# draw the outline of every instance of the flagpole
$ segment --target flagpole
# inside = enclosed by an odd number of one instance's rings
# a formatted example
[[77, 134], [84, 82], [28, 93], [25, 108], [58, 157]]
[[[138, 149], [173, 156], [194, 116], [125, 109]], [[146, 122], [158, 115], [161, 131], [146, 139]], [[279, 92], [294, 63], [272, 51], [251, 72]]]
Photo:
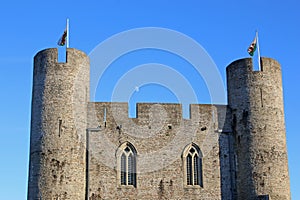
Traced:
[[259, 71], [261, 71], [261, 65], [260, 58], [261, 58], [260, 54], [259, 43], [258, 36], [258, 32], [256, 29], [256, 34], [257, 46], [258, 60]]
[[69, 48], [69, 34], [70, 36], [69, 27], [69, 20], [67, 17], [67, 28], [66, 26], [67, 30], [67, 35], [66, 48]]

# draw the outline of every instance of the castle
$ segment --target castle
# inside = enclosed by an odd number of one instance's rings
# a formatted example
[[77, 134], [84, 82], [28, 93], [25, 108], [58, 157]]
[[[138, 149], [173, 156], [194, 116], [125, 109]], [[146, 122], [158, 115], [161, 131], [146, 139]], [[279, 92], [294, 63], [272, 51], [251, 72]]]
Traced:
[[90, 102], [90, 69], [88, 56], [80, 50], [67, 48], [67, 62], [58, 63], [58, 53], [56, 47], [40, 51], [34, 58], [33, 86], [31, 122], [29, 176], [28, 183], [28, 200], [61, 200], [136, 199], [187, 199], [224, 200], [290, 200], [290, 192], [285, 130], [281, 72], [279, 62], [269, 58], [261, 58], [261, 71], [254, 71], [251, 57], [232, 62], [227, 68], [228, 105], [212, 105], [194, 104], [190, 105], [190, 119], [183, 119], [181, 104], [137, 103], [137, 118], [128, 118], [128, 103], [106, 102]]

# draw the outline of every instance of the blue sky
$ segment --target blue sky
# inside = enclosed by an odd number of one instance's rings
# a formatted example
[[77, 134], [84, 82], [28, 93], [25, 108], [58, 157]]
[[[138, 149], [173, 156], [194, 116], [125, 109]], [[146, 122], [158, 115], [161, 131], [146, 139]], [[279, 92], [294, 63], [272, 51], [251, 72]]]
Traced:
[[[300, 1], [293, 0], [281, 1], [277, 0], [271, 1], [201, 1], [197, 0], [183, 1], [175, 0], [171, 1], [161, 0], [141, 1], [133, 0], [79, 1], [12, 1], [1, 1], [0, 8], [1, 45], [0, 52], [0, 89], [1, 93], [0, 108], [1, 133], [0, 148], [1, 163], [0, 168], [0, 191], [1, 199], [10, 199], [14, 200], [26, 199], [29, 149], [30, 115], [32, 83], [33, 57], [40, 50], [51, 47], [57, 47], [56, 43], [63, 31], [66, 18], [70, 18], [70, 46], [82, 50], [88, 54], [99, 44], [110, 37], [121, 32], [135, 28], [152, 27], [161, 27], [177, 31], [195, 40], [204, 48], [214, 61], [225, 82], [225, 67], [236, 59], [248, 57], [246, 50], [253, 39], [256, 28], [259, 32], [259, 38], [261, 55], [274, 58], [280, 62], [282, 66], [289, 165], [291, 184], [292, 199], [300, 199], [300, 172], [299, 147], [300, 135], [298, 129], [300, 108], [298, 100], [300, 96], [299, 90], [300, 70], [299, 56], [300, 32]], [[188, 63], [174, 55], [163, 51], [145, 49], [124, 55], [114, 62], [111, 69], [112, 78], [104, 82], [106, 90], [96, 93], [96, 100], [109, 100], [110, 91], [123, 73], [138, 65], [151, 62], [161, 63], [175, 68], [184, 75], [188, 75], [200, 103], [208, 103], [206, 88], [197, 85], [203, 85], [203, 81], [193, 77], [193, 70]], [[163, 102], [176, 101], [176, 97], [169, 89], [154, 84], [141, 87], [129, 100], [133, 103], [137, 101], [158, 101]], [[186, 71], [179, 67], [186, 66]]]

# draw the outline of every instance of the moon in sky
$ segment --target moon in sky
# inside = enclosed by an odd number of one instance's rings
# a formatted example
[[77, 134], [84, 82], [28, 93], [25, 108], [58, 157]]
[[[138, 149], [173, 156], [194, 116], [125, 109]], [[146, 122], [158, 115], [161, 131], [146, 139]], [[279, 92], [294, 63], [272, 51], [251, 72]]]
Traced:
[[135, 86], [135, 91], [138, 92], [139, 92], [139, 87], [137, 86]]

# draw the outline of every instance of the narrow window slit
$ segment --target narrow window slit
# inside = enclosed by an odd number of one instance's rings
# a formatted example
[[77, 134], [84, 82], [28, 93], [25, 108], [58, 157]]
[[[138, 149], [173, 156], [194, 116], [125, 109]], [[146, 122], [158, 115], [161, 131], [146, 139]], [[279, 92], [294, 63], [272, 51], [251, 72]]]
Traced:
[[261, 103], [261, 107], [265, 107], [263, 105], [263, 93], [261, 88], [260, 87], [260, 91]]
[[104, 107], [103, 121], [104, 122], [106, 122], [106, 107]]
[[62, 121], [63, 120], [59, 119], [59, 129], [58, 133], [60, 134], [58, 134], [60, 138], [61, 135], [62, 129]]

